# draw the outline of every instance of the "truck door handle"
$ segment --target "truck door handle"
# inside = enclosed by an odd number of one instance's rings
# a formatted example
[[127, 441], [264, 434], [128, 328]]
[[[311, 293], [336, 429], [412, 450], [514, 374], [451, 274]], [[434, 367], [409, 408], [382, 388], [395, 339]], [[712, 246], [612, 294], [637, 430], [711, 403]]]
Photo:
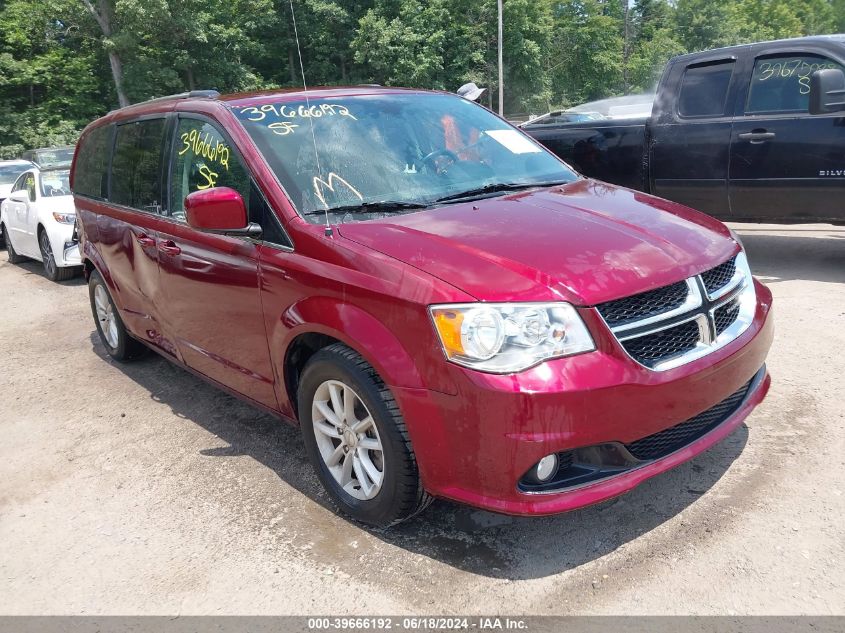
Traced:
[[160, 252], [170, 255], [177, 255], [181, 253], [181, 249], [174, 241], [170, 240], [165, 240], [160, 243], [158, 248]]
[[138, 244], [143, 247], [147, 248], [155, 246], [155, 239], [151, 237], [144, 233], [135, 234], [135, 239]]
[[753, 144], [758, 144], [775, 138], [776, 134], [773, 132], [769, 132], [765, 130], [753, 130], [750, 132], [741, 133], [737, 136], [740, 140], [749, 141]]

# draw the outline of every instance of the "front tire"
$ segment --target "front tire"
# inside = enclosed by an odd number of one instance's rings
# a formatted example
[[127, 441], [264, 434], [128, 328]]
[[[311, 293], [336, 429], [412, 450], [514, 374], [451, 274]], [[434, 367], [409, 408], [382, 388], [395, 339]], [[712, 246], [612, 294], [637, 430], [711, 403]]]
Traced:
[[55, 259], [47, 231], [42, 229], [39, 234], [39, 245], [42, 256], [42, 261], [45, 272], [45, 276], [52, 281], [56, 282], [61, 281], [65, 281], [73, 277], [76, 272], [74, 268], [64, 267], [59, 267]]
[[377, 527], [388, 527], [412, 517], [427, 507], [432, 500], [422, 486], [414, 452], [401, 414], [391, 392], [375, 371], [359, 354], [342, 344], [334, 344], [317, 352], [308, 362], [303, 371], [298, 390], [298, 412], [304, 441], [309, 458], [323, 485], [342, 511], [356, 520]]
[[130, 336], [125, 327], [102, 277], [98, 271], [93, 270], [89, 278], [89, 297], [92, 311], [100, 339], [108, 354], [116, 360], [123, 362], [133, 360], [142, 356], [146, 353], [147, 349], [144, 345]]
[[3, 228], [3, 234], [5, 238], [7, 250], [8, 259], [9, 263], [14, 264], [19, 264], [23, 262], [26, 258], [20, 255], [16, 252], [14, 248], [11, 240], [8, 236], [8, 229], [4, 223]]

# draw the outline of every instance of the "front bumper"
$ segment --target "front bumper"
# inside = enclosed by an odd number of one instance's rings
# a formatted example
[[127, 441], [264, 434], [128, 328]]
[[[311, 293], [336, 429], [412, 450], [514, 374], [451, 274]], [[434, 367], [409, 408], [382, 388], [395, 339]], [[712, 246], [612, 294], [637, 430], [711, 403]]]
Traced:
[[74, 238], [74, 226], [72, 225], [54, 223], [46, 229], [50, 240], [57, 267], [71, 267], [80, 266], [82, 262], [79, 247], [79, 243]]
[[[758, 303], [753, 324], [740, 336], [724, 348], [688, 364], [668, 371], [654, 372], [634, 363], [610, 335], [597, 339], [597, 352], [548, 362], [520, 374], [500, 376], [479, 373], [447, 365], [459, 392], [455, 395], [417, 389], [395, 389], [414, 447], [425, 487], [432, 494], [490, 510], [519, 515], [540, 515], [557, 513], [596, 503], [629, 491], [643, 481], [676, 466], [714, 445], [738, 427], [769, 390], [770, 379], [763, 366], [774, 335], [770, 315], [771, 293], [756, 281]], [[524, 474], [547, 454], [611, 443], [627, 444], [669, 428], [702, 413], [752, 381], [740, 405], [717, 426], [668, 455], [578, 487], [538, 494], [520, 489], [518, 483]], [[602, 325], [594, 311], [586, 310], [583, 315], [592, 332], [601, 331]]]

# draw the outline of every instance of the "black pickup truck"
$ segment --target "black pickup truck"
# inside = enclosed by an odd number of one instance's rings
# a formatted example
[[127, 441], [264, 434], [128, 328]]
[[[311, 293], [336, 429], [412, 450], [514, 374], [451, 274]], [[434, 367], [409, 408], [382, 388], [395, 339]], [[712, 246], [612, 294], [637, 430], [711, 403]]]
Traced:
[[670, 60], [659, 83], [651, 115], [640, 119], [596, 120], [572, 123], [526, 123], [522, 128], [586, 176], [651, 193], [696, 208], [726, 220], [769, 222], [845, 222], [845, 34], [802, 38], [731, 47], [676, 57]]

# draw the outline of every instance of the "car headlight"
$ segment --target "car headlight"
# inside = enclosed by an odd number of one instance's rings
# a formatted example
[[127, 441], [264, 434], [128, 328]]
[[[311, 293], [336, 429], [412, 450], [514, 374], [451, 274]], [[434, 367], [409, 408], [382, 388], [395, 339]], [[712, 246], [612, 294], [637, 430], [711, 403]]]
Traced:
[[63, 224], [74, 224], [76, 219], [76, 215], [72, 213], [60, 213], [54, 212], [52, 215], [57, 222]]
[[492, 373], [511, 373], [521, 371], [549, 359], [591, 351], [596, 347], [585, 325], [573, 306], [567, 303], [480, 303], [435, 305], [430, 307], [430, 313], [447, 359], [457, 364], [477, 370]]

